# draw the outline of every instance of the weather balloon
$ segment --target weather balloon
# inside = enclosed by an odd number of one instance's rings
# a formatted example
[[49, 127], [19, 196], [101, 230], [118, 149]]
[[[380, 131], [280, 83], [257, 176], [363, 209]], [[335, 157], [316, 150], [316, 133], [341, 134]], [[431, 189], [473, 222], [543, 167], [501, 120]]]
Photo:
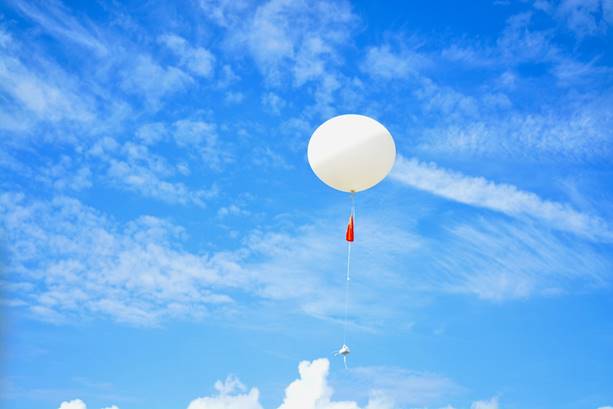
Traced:
[[326, 184], [338, 190], [346, 192], [358, 192], [371, 188], [385, 178], [392, 168], [395, 160], [396, 152], [394, 140], [388, 130], [381, 124], [375, 120], [366, 116], [353, 114], [348, 114], [335, 117], [325, 122], [315, 130], [309, 142], [307, 156], [311, 167], [315, 174]]

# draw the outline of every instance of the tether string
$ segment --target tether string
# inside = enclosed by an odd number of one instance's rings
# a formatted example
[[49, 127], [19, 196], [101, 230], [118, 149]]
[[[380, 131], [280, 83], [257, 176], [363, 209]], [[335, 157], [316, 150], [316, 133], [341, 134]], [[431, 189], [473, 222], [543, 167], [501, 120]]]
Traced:
[[[346, 344], [347, 323], [348, 317], [349, 288], [350, 280], [351, 253], [352, 242], [348, 240], [347, 263], [346, 277], [345, 294], [344, 322], [343, 327], [343, 344]], [[353, 217], [353, 228], [355, 231], [355, 203], [354, 192], [351, 192], [351, 212], [350, 217]]]

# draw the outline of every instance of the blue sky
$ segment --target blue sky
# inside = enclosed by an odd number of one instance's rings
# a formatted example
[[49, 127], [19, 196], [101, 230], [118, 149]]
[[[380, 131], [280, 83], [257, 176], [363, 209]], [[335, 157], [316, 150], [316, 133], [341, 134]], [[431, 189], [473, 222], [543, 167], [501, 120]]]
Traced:
[[[436, 409], [597, 409], [613, 407], [613, 222], [613, 3], [609, 0], [429, 2], [245, 1], [63, 3], [9, 0], [0, 4], [1, 331], [0, 404], [3, 408], [120, 409], [358, 409], [427, 408]], [[349, 371], [332, 354], [342, 341], [345, 248], [344, 234], [350, 203], [348, 196], [327, 187], [312, 174], [306, 159], [306, 146], [314, 128], [332, 116], [347, 113], [367, 114], [383, 123], [395, 138], [399, 157], [389, 178], [357, 197], [356, 237], [348, 335], [352, 352]]]

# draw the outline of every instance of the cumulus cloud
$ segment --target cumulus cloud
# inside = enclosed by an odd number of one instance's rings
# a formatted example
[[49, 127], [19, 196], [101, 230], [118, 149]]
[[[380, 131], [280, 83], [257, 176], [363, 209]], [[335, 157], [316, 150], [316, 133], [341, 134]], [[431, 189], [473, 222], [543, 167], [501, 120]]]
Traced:
[[[70, 401], [65, 401], [60, 404], [59, 409], [87, 409], [87, 405], [81, 400], [79, 399], [75, 399]], [[112, 405], [107, 407], [101, 408], [104, 409], [119, 409], [119, 407], [115, 405]]]
[[299, 368], [300, 379], [295, 380], [286, 388], [284, 400], [279, 409], [320, 409], [345, 408], [349, 409], [358, 407], [355, 402], [333, 402], [331, 399], [333, 391], [331, 387], [327, 384], [327, 377], [329, 369], [329, 361], [326, 359], [319, 359], [311, 362], [304, 361], [299, 364]]
[[61, 403], [59, 409], [87, 409], [86, 405], [83, 401], [79, 399], [69, 401], [65, 401]]
[[605, 222], [597, 217], [586, 214], [576, 210], [567, 204], [543, 199], [534, 193], [523, 191], [512, 185], [496, 183], [481, 177], [466, 176], [460, 173], [440, 168], [432, 163], [424, 163], [414, 158], [408, 159], [399, 157], [391, 177], [401, 183], [451, 200], [500, 212], [517, 217], [529, 217], [546, 223], [558, 229], [597, 239], [610, 239], [611, 235]]
[[[312, 361], [302, 361], [298, 366], [299, 377], [286, 388], [283, 402], [277, 409], [361, 409], [356, 401], [333, 401], [333, 390], [328, 381], [330, 362], [323, 358]], [[259, 392], [257, 388], [252, 388], [249, 392], [245, 392], [242, 384], [235, 386], [235, 380], [230, 380], [231, 384], [228, 388], [227, 379], [225, 383], [216, 384], [217, 394], [213, 396], [197, 398], [189, 404], [188, 409], [261, 409], [262, 407], [259, 401]], [[378, 395], [369, 400], [364, 409], [392, 409], [391, 401], [380, 395]]]
[[190, 402], [187, 409], [262, 409], [259, 399], [259, 390], [255, 388], [250, 389], [249, 392], [245, 392], [245, 386], [235, 377], [229, 376], [225, 382], [217, 381], [215, 387], [217, 394], [213, 396], [196, 398]]

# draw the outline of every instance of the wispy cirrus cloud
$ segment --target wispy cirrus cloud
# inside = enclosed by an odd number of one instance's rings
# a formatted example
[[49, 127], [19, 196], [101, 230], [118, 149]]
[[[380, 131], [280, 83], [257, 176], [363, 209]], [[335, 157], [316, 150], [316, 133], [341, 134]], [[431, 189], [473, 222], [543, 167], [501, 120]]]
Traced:
[[534, 7], [553, 15], [556, 18], [564, 22], [569, 29], [581, 37], [592, 35], [605, 34], [611, 25], [613, 25], [613, 4], [607, 0], [593, 0], [585, 1], [565, 0], [558, 2], [552, 2], [545, 0], [539, 0], [534, 2]]
[[467, 176], [460, 173], [440, 168], [432, 163], [424, 163], [414, 158], [408, 159], [399, 157], [391, 178], [406, 185], [458, 202], [492, 210], [516, 217], [526, 217], [543, 222], [552, 227], [560, 230], [572, 232], [588, 238], [610, 240], [611, 233], [605, 221], [597, 217], [583, 213], [566, 204], [543, 199], [533, 193], [520, 190], [514, 185], [491, 182], [482, 177]]
[[481, 218], [475, 220], [452, 223], [446, 227], [447, 235], [423, 251], [431, 254], [427, 259], [421, 282], [424, 286], [447, 292], [474, 295], [482, 299], [498, 301], [527, 298], [535, 296], [548, 296], [606, 288], [610, 286], [612, 262], [607, 255], [607, 250], [578, 238], [570, 238], [532, 223], [503, 221], [492, 218]]
[[[60, 68], [50, 61], [43, 59], [37, 67], [22, 59], [23, 43], [6, 34], [5, 40], [0, 45], [0, 93], [8, 103], [1, 104], [7, 110], [1, 115], [0, 127], [9, 131], [27, 131], [40, 122], [56, 123], [66, 121], [81, 123], [91, 123], [95, 117], [92, 98], [80, 94], [78, 85]], [[5, 31], [0, 25], [0, 33]]]
[[87, 18], [73, 16], [67, 8], [60, 2], [49, 2], [42, 4], [35, 2], [29, 2], [17, 0], [12, 2], [16, 9], [30, 18], [50, 34], [59, 38], [64, 39], [95, 51], [99, 57], [107, 56], [109, 50], [102, 37], [102, 33], [98, 32], [96, 26]]

